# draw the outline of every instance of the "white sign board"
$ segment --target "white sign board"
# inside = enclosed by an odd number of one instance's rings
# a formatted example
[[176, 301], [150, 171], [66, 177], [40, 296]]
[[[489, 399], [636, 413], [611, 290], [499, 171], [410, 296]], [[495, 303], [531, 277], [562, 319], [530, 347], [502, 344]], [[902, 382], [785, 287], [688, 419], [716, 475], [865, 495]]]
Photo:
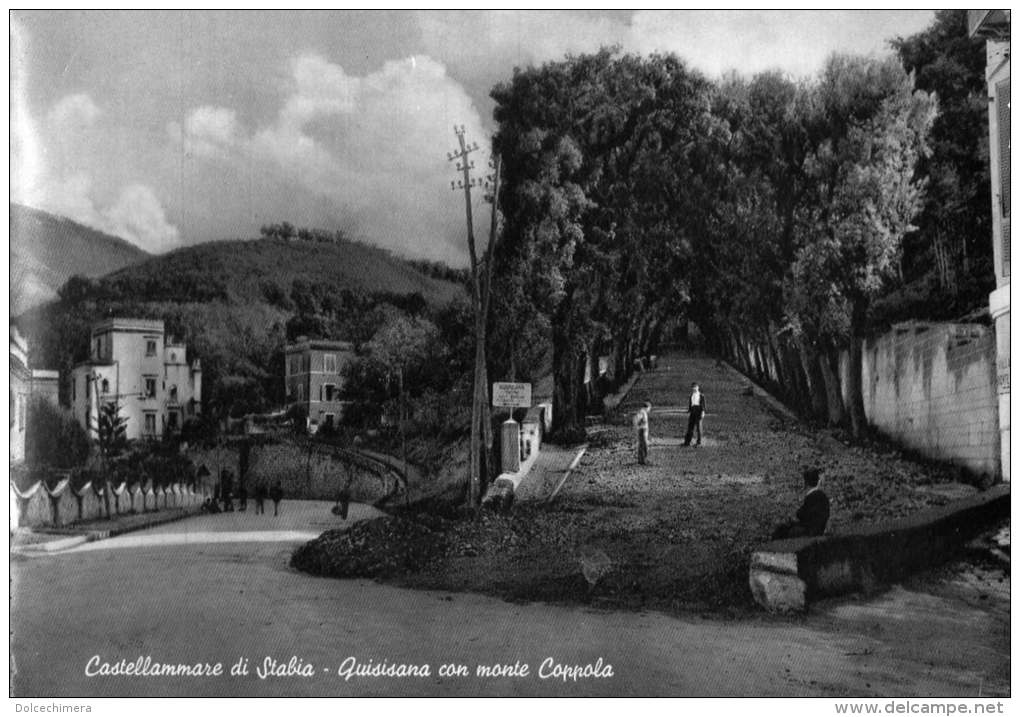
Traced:
[[493, 407], [514, 408], [531, 408], [532, 392], [532, 385], [528, 383], [493, 382], [493, 398], [492, 403]]

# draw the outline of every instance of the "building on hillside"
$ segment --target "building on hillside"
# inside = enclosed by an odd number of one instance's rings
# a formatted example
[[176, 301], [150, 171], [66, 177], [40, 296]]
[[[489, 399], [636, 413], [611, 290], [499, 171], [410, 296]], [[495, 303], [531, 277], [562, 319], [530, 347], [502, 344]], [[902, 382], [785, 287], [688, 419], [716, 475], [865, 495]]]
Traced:
[[968, 15], [969, 35], [986, 38], [986, 76], [989, 104], [989, 154], [991, 165], [991, 176], [994, 261], [997, 288], [989, 295], [989, 309], [996, 331], [996, 368], [998, 384], [998, 409], [1001, 452], [1002, 479], [1010, 481], [1010, 258], [1010, 208], [1011, 202], [1010, 161], [1010, 10], [969, 10]]
[[185, 420], [201, 414], [202, 373], [199, 359], [188, 362], [186, 345], [165, 339], [164, 321], [114, 318], [97, 323], [92, 329], [90, 341], [90, 359], [72, 369], [70, 393], [73, 414], [91, 435], [95, 435], [99, 406], [113, 402], [119, 406], [121, 416], [126, 419], [126, 436], [128, 440], [153, 439], [179, 432]]
[[59, 375], [57, 371], [30, 369], [28, 357], [28, 343], [14, 324], [9, 327], [10, 341], [9, 374], [10, 412], [9, 416], [10, 428], [10, 463], [21, 463], [25, 458], [28, 404], [33, 397], [43, 397], [55, 407], [59, 407], [58, 395]]
[[313, 432], [324, 426], [334, 426], [342, 416], [347, 402], [340, 399], [344, 383], [343, 369], [354, 357], [354, 347], [350, 342], [310, 339], [302, 336], [293, 344], [287, 346], [285, 350], [285, 387], [286, 399], [289, 404], [303, 406], [307, 409], [308, 429]]

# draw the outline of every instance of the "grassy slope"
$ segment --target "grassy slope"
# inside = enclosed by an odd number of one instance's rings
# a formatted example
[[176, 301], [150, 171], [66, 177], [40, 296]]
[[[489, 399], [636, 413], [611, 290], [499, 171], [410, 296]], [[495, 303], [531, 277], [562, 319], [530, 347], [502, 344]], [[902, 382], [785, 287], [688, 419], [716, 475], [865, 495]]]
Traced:
[[187, 275], [224, 286], [231, 296], [243, 300], [263, 300], [263, 285], [271, 281], [288, 293], [295, 278], [311, 283], [330, 283], [342, 288], [370, 293], [383, 292], [398, 294], [420, 293], [429, 303], [440, 304], [450, 301], [460, 289], [456, 285], [425, 276], [400, 259], [381, 249], [356, 242], [345, 242], [338, 244], [294, 240], [259, 239], [209, 242], [180, 249], [113, 273], [108, 279], [115, 282], [126, 281], [143, 286], [162, 277]]

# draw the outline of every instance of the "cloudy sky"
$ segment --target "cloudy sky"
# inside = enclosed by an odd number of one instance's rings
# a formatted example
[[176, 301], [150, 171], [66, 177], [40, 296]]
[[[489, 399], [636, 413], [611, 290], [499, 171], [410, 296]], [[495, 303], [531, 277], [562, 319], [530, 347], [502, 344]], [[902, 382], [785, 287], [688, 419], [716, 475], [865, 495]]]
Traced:
[[159, 252], [203, 240], [255, 237], [261, 224], [288, 220], [299, 226], [340, 228], [399, 253], [464, 264], [463, 204], [448, 188], [453, 175], [445, 154], [457, 144], [451, 126], [465, 124], [469, 138], [483, 146], [492, 129], [489, 89], [515, 68], [615, 44], [634, 52], [673, 51], [710, 76], [733, 69], [746, 74], [777, 67], [798, 78], [815, 73], [829, 52], [886, 53], [889, 38], [918, 32], [932, 20], [932, 11], [628, 12], [449, 11], [259, 13], [255, 12], [14, 12], [11, 25], [12, 200], [51, 211], [130, 240], [148, 251]]

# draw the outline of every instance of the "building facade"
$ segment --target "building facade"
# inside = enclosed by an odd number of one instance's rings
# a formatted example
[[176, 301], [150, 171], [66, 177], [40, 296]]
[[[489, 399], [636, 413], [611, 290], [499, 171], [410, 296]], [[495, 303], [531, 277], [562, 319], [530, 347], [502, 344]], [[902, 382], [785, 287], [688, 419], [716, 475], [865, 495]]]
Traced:
[[25, 458], [25, 441], [28, 403], [31, 392], [32, 376], [28, 366], [28, 349], [27, 342], [14, 325], [10, 325], [9, 386], [10, 410], [9, 418], [10, 430], [9, 442], [10, 464], [22, 463]]
[[34, 369], [29, 369], [28, 342], [14, 325], [10, 325], [9, 385], [10, 403], [10, 462], [14, 464], [24, 462], [26, 453], [26, 437], [28, 429], [28, 409], [30, 401], [36, 398], [42, 398], [59, 409], [58, 389], [59, 385], [59, 375], [57, 371]]
[[355, 357], [353, 344], [341, 341], [313, 340], [300, 336], [295, 343], [287, 346], [285, 350], [285, 389], [287, 402], [292, 405], [302, 405], [307, 409], [308, 429], [313, 432], [322, 426], [335, 425], [342, 417], [346, 402], [340, 399], [344, 384], [343, 369]]
[[72, 369], [70, 394], [73, 414], [91, 435], [95, 435], [100, 405], [111, 403], [119, 405], [119, 415], [126, 419], [126, 436], [129, 440], [154, 439], [179, 432], [185, 420], [201, 414], [202, 367], [197, 359], [188, 364], [186, 345], [166, 340], [163, 321], [115, 318], [95, 324], [90, 339], [90, 359]]
[[991, 177], [994, 260], [997, 288], [989, 295], [989, 308], [996, 332], [996, 365], [1002, 477], [1006, 481], [1010, 481], [1010, 267], [1011, 253], [1010, 212], [1011, 208], [1010, 157], [1010, 10], [969, 10], [968, 15], [968, 27], [971, 36], [983, 37], [986, 41], [986, 76], [989, 104], [989, 149]]

